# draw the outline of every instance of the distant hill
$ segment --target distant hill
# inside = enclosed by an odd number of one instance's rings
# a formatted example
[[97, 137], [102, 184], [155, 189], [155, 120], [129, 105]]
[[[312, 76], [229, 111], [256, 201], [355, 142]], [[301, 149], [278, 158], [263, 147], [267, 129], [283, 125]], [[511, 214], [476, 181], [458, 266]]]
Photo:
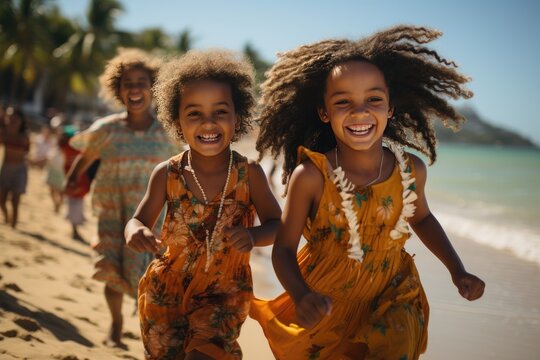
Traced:
[[435, 126], [437, 137], [441, 143], [462, 143], [473, 144], [496, 145], [510, 146], [529, 147], [537, 147], [532, 141], [512, 131], [495, 126], [489, 123], [480, 117], [475, 110], [469, 107], [459, 108], [459, 111], [467, 120], [460, 131], [455, 133], [450, 129], [444, 127], [440, 122], [436, 122]]

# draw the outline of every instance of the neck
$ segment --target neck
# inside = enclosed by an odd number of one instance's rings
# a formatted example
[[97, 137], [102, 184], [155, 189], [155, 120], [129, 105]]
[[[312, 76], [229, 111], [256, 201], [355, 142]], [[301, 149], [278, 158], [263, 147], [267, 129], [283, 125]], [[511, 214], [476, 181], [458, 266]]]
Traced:
[[154, 120], [152, 116], [149, 112], [144, 112], [138, 113], [128, 112], [126, 120], [129, 127], [133, 130], [144, 130], [148, 129]]
[[197, 171], [209, 173], [212, 172], [217, 172], [226, 171], [231, 151], [229, 146], [220, 153], [213, 156], [206, 156], [199, 153], [195, 150], [190, 149], [192, 161], [192, 165]]
[[[342, 167], [344, 171], [351, 172], [378, 173], [383, 153], [382, 141], [375, 144], [367, 150], [355, 150], [343, 144], [338, 143], [335, 150], [337, 153], [338, 165]], [[332, 155], [328, 158], [334, 160], [330, 162], [334, 165], [336, 152], [332, 159]]]

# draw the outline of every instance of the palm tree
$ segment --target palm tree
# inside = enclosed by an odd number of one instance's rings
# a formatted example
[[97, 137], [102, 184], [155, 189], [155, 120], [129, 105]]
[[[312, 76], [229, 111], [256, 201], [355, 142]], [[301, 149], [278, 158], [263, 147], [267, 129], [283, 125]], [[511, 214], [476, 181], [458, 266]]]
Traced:
[[195, 37], [192, 35], [191, 30], [186, 28], [180, 32], [176, 48], [181, 54], [187, 52], [191, 49], [192, 49], [195, 42]]
[[[97, 75], [102, 71], [105, 61], [113, 56], [118, 46], [134, 43], [131, 34], [116, 30], [115, 25], [116, 18], [124, 8], [118, 0], [91, 0], [87, 12], [87, 26], [77, 25], [69, 39], [55, 49], [53, 54], [62, 68], [64, 79], [67, 83], [67, 89], [74, 93], [85, 94], [93, 94], [97, 88]], [[62, 73], [56, 75], [62, 77]]]
[[253, 65], [255, 69], [256, 82], [259, 84], [264, 80], [264, 74], [270, 67], [270, 63], [263, 60], [259, 53], [249, 41], [244, 47], [243, 51], [244, 55], [248, 58]]
[[[51, 48], [51, 44], [47, 29], [47, 24], [45, 20], [45, 14], [49, 9], [47, 0], [4, 0], [0, 7], [0, 22], [1, 26], [0, 37], [0, 68], [7, 71], [3, 73], [11, 75], [11, 85], [9, 91], [9, 102], [18, 102], [25, 97], [25, 92], [37, 79], [41, 69], [47, 65]], [[20, 82], [25, 88], [19, 89]]]

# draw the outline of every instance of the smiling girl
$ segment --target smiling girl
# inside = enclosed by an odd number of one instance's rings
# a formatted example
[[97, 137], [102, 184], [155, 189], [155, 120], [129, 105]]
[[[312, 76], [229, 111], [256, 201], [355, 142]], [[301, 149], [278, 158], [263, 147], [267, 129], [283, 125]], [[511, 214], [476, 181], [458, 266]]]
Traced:
[[104, 99], [113, 100], [125, 107], [125, 112], [97, 120], [89, 129], [74, 136], [70, 141], [70, 145], [81, 152], [74, 162], [67, 176], [66, 193], [77, 191], [77, 180], [97, 158], [101, 161], [93, 183], [92, 203], [94, 211], [98, 219], [97, 236], [92, 245], [95, 257], [93, 278], [105, 283], [105, 296], [112, 318], [112, 324], [104, 344], [111, 346], [125, 347], [121, 340], [123, 318], [121, 311], [123, 294], [136, 297], [138, 283], [152, 257], [152, 253], [138, 253], [126, 247], [123, 232], [126, 223], [133, 214], [146, 189], [150, 173], [154, 166], [178, 151], [176, 147], [168, 137], [158, 121], [152, 115], [152, 95], [151, 90], [160, 62], [142, 51], [134, 49], [121, 49], [116, 57], [109, 61], [100, 80]]
[[[253, 70], [250, 64], [228, 52], [214, 50], [205, 52], [192, 51], [164, 66], [160, 72], [156, 87], [159, 120], [174, 134], [189, 145], [189, 149], [158, 165], [152, 174], [146, 195], [126, 227], [126, 238], [129, 246], [137, 251], [150, 251], [158, 253], [159, 247], [166, 246], [165, 254], [152, 262], [139, 285], [139, 312], [141, 329], [146, 359], [241, 359], [242, 353], [237, 341], [241, 327], [247, 316], [253, 294], [251, 272], [249, 264], [250, 252], [254, 246], [265, 246], [273, 243], [281, 211], [269, 187], [262, 167], [230, 149], [230, 145], [249, 129], [254, 105], [253, 90]], [[162, 208], [166, 203], [167, 213], [160, 238], [150, 230]], [[256, 213], [260, 221], [261, 226], [253, 226]]]

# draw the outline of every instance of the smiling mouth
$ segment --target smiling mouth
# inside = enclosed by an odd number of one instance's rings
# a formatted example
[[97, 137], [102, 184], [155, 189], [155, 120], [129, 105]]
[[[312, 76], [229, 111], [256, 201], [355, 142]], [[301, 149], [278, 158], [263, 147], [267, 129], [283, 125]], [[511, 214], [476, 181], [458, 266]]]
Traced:
[[129, 96], [128, 99], [129, 103], [135, 105], [139, 105], [143, 103], [144, 99], [144, 97], [142, 96]]
[[361, 125], [357, 124], [359, 125], [354, 125], [346, 126], [347, 130], [354, 135], [360, 136], [368, 134], [373, 128], [374, 130], [374, 126], [373, 124], [369, 124]]
[[221, 134], [214, 133], [216, 134], [208, 134], [198, 135], [197, 138], [201, 141], [207, 143], [212, 143], [216, 142], [221, 138]]

